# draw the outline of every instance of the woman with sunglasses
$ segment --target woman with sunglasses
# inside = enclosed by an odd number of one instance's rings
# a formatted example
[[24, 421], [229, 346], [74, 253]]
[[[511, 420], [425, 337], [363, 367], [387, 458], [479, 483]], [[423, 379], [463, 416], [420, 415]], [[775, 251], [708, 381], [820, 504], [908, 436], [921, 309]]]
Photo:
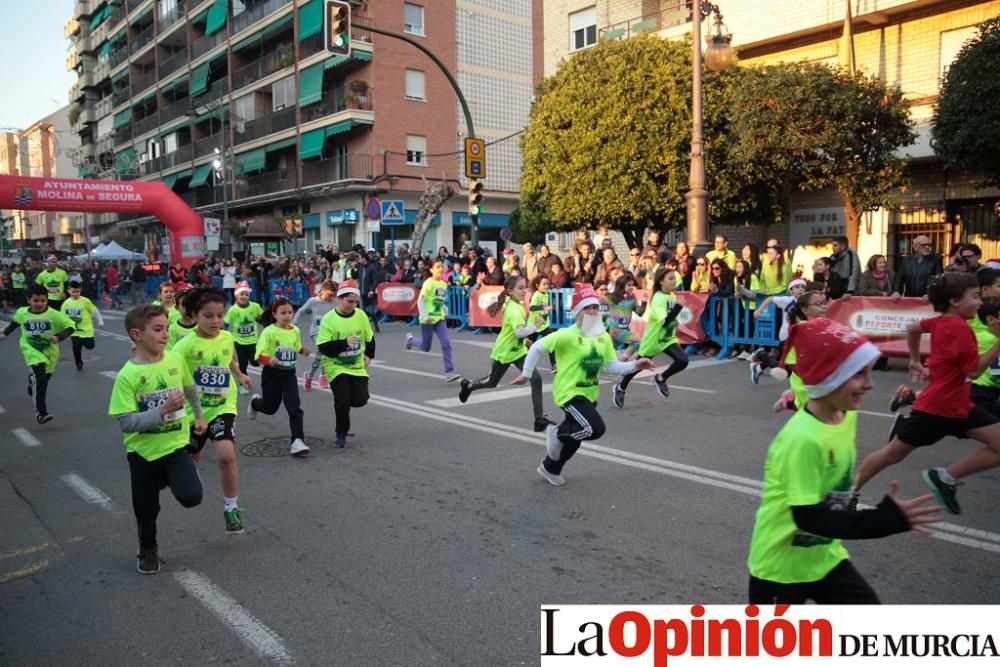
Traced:
[[697, 258], [694, 264], [694, 270], [691, 275], [689, 288], [691, 292], [700, 293], [709, 293], [710, 279], [711, 275], [708, 269], [708, 260], [704, 256]]

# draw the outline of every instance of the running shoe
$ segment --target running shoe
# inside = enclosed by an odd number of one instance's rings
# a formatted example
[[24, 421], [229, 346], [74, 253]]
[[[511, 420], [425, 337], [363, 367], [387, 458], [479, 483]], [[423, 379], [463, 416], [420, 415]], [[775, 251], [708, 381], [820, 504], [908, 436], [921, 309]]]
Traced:
[[238, 507], [231, 510], [224, 511], [224, 515], [226, 527], [226, 534], [230, 535], [239, 534], [244, 532], [244, 528], [241, 516], [241, 511]]
[[746, 361], [750, 359], [751, 358], [751, 354], [747, 351], [743, 351], [741, 352], [740, 352], [737, 358], [740, 360]]
[[538, 474], [550, 484], [557, 487], [565, 485], [565, 480], [562, 476], [551, 473], [544, 467], [544, 460], [542, 460], [537, 469]]
[[305, 456], [309, 454], [310, 450], [309, 448], [302, 439], [297, 438], [292, 441], [290, 448], [290, 454], [293, 456]]
[[322, 371], [319, 380], [319, 384], [322, 389], [329, 389], [329, 382], [325, 374]]
[[656, 388], [657, 392], [664, 398], [669, 398], [670, 394], [668, 386], [665, 380], [661, 380], [658, 375], [653, 375], [651, 378], [652, 385]]
[[160, 573], [160, 560], [159, 560], [156, 547], [144, 548], [140, 548], [137, 554], [137, 570], [140, 574], [149, 575]]
[[893, 398], [890, 403], [890, 411], [895, 412], [905, 406], [913, 404], [916, 399], [916, 394], [913, 389], [906, 385], [899, 385]]
[[751, 380], [754, 385], [758, 385], [762, 371], [761, 365], [755, 362], [751, 364]]
[[255, 393], [252, 396], [250, 401], [247, 406], [246, 414], [249, 420], [255, 420], [257, 416], [258, 411], [253, 408], [253, 401], [259, 399], [260, 395]]
[[846, 506], [846, 511], [857, 511], [859, 502], [859, 492], [852, 492]]
[[785, 381], [788, 377], [788, 372], [785, 368], [781, 367], [776, 367], [769, 369], [769, 375], [774, 379], [780, 381]]
[[406, 350], [411, 350], [413, 344], [412, 342], [414, 338], [413, 334], [407, 332], [404, 346]]
[[794, 410], [794, 395], [790, 390], [786, 390], [773, 405], [772, 408], [773, 412], [778, 413], [785, 410]]
[[238, 384], [237, 386], [238, 390], [238, 395], [245, 395], [249, 392], [248, 391], [242, 384]]
[[347, 433], [336, 433], [334, 441], [334, 447], [339, 448], [346, 448], [346, 441]]
[[307, 393], [311, 391], [313, 379], [311, 374], [308, 371], [303, 374], [304, 388]]
[[546, 435], [546, 449], [548, 457], [555, 462], [560, 460], [563, 444], [558, 435], [558, 427], [554, 424], [546, 427], [545, 431]]
[[54, 415], [48, 413], [44, 414], [40, 413], [36, 413], [36, 422], [40, 425], [46, 424], [54, 419]]
[[938, 469], [928, 469], [923, 471], [921, 475], [924, 482], [934, 493], [938, 501], [946, 511], [957, 516], [962, 513], [956, 497], [957, 484], [951, 484], [947, 483], [942, 480]]
[[443, 378], [445, 382], [450, 383], [460, 380], [461, 376], [453, 371], [449, 371], [444, 373]]
[[613, 391], [613, 403], [616, 407], [620, 409], [624, 407], [625, 392], [622, 388], [620, 382], [614, 386]]
[[76, 370], [78, 371], [82, 371], [83, 369], [83, 365], [82, 363], [78, 363], [77, 365], [76, 363]]
[[462, 404], [466, 403], [468, 399], [472, 392], [470, 384], [466, 378], [461, 381], [461, 388], [459, 394], [459, 399]]
[[545, 415], [543, 415], [534, 421], [534, 432], [540, 432], [546, 431], [547, 427], [556, 424]]

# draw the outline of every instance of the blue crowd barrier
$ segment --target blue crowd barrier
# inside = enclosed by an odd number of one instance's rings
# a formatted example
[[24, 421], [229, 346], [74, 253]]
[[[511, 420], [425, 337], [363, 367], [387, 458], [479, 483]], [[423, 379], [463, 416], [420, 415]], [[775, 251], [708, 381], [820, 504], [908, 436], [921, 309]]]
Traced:
[[301, 306], [308, 300], [309, 296], [307, 285], [301, 282], [288, 280], [273, 279], [268, 281], [268, 293], [270, 297], [269, 301], [278, 296], [286, 298], [295, 306]]
[[550, 310], [549, 316], [550, 328], [557, 329], [564, 328], [575, 324], [575, 318], [572, 317], [571, 310], [573, 292], [573, 288], [560, 288], [548, 290]]
[[780, 330], [777, 309], [773, 302], [755, 321], [753, 314], [755, 309], [751, 301], [732, 297], [724, 298], [712, 297], [707, 301], [705, 310], [702, 315], [701, 325], [708, 338], [721, 348], [716, 358], [723, 359], [728, 357], [734, 345], [745, 345], [753, 348], [766, 347], [776, 347], [779, 343]]
[[466, 288], [459, 286], [450, 286], [447, 290], [446, 297], [447, 319], [459, 323], [455, 333], [465, 330], [468, 326], [468, 314], [469, 294]]

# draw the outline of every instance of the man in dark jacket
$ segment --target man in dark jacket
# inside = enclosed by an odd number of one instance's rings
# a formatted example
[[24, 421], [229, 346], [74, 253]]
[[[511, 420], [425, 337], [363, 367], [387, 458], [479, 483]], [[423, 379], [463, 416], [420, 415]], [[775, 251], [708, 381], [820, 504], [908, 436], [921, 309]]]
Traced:
[[944, 272], [940, 256], [932, 254], [932, 245], [929, 237], [921, 235], [913, 239], [913, 252], [904, 259], [895, 277], [892, 298], [898, 300], [901, 296], [914, 297], [926, 297], [929, 280], [934, 276]]
[[833, 253], [831, 257], [833, 261], [832, 272], [838, 275], [843, 279], [845, 292], [852, 295], [856, 293], [861, 275], [861, 264], [856, 252], [849, 247], [847, 236], [837, 236], [832, 239], [832, 249]]

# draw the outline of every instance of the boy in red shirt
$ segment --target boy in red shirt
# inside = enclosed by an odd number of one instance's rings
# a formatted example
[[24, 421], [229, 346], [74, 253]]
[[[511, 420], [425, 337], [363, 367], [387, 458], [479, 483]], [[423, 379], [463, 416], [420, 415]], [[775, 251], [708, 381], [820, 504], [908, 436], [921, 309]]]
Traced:
[[[858, 468], [855, 492], [883, 469], [906, 458], [915, 448], [931, 445], [950, 435], [960, 438], [972, 438], [984, 445], [947, 467], [924, 470], [922, 477], [948, 512], [958, 515], [961, 511], [955, 495], [959, 479], [1000, 465], [1000, 420], [971, 400], [971, 381], [983, 373], [1000, 355], [1000, 342], [979, 357], [976, 339], [967, 321], [977, 315], [981, 303], [979, 283], [973, 274], [946, 273], [934, 278], [928, 290], [928, 297], [935, 310], [943, 315], [910, 324], [907, 330], [911, 380], [915, 382], [929, 378], [929, 386], [919, 393], [910, 415], [900, 420], [889, 443], [866, 458]], [[925, 369], [920, 360], [920, 337], [925, 331], [931, 334], [931, 353]], [[993, 334], [1000, 334], [1000, 325], [993, 325]]]

